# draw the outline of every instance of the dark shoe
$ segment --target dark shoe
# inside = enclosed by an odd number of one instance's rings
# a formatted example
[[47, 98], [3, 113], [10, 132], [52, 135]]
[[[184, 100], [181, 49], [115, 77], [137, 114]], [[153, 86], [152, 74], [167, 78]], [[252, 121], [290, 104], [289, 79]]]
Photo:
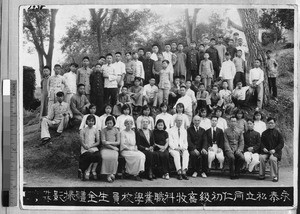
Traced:
[[178, 180], [182, 180], [183, 178], [181, 174], [178, 174], [177, 178]]
[[81, 169], [78, 169], [78, 178], [83, 181], [84, 179], [84, 177]]
[[265, 176], [260, 176], [259, 175], [258, 180], [264, 180], [265, 178]]
[[137, 175], [138, 176], [134, 176], [134, 180], [138, 181], [142, 181], [142, 179]]
[[186, 174], [183, 174], [182, 177], [184, 180], [189, 180], [189, 179]]
[[272, 181], [274, 182], [278, 182], [279, 178], [278, 180], [278, 177], [275, 176]]
[[230, 175], [230, 179], [232, 180], [237, 179], [236, 175]]
[[151, 182], [153, 180], [153, 176], [150, 174], [148, 177], [148, 178]]
[[46, 138], [42, 139], [41, 145], [45, 145], [50, 142], [51, 138]]

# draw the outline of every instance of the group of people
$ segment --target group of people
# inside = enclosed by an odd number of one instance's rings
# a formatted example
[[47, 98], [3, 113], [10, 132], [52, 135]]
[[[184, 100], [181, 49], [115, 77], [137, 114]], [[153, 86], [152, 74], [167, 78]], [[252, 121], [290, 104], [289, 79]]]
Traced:
[[[100, 57], [95, 67], [89, 68], [89, 57], [84, 57], [80, 69], [76, 63], [71, 63], [69, 72], [61, 75], [61, 66], [57, 64], [54, 68], [55, 75], [50, 76], [50, 68], [46, 65], [43, 70], [44, 76], [41, 83], [42, 92], [41, 107], [41, 135], [42, 145], [51, 142], [49, 127], [57, 128], [57, 133], [61, 134], [70, 122], [80, 122], [81, 153], [79, 161], [79, 174], [82, 179], [97, 178], [97, 166], [101, 163], [101, 174], [107, 175], [107, 182], [113, 182], [118, 168], [118, 158], [120, 154], [126, 161], [126, 173], [141, 181], [140, 174], [143, 171], [150, 180], [156, 177], [170, 178], [169, 156], [172, 157], [177, 173], [177, 179], [188, 179], [187, 172], [190, 164], [193, 177], [207, 177], [215, 159], [220, 163], [220, 169], [224, 169], [224, 159], [228, 157], [231, 179], [239, 178], [240, 170], [245, 167], [251, 172], [256, 165], [260, 164], [260, 180], [265, 178], [265, 162], [270, 159], [272, 181], [278, 181], [278, 163], [284, 143], [281, 133], [275, 128], [276, 119], [267, 118], [268, 130], [261, 120], [262, 115], [259, 111], [255, 112], [254, 119], [245, 120], [241, 108], [247, 105], [246, 93], [258, 91], [257, 110], [262, 108], [262, 99], [264, 75], [259, 58], [255, 62], [255, 68], [251, 69], [249, 75], [250, 86], [246, 86], [245, 75], [246, 68], [245, 57], [246, 50], [242, 43], [242, 39], [238, 39], [238, 46], [234, 47], [234, 39], [230, 40], [227, 48], [223, 43], [223, 38], [219, 36], [217, 45], [215, 39], [204, 38], [204, 43], [199, 45], [199, 52], [196, 48], [196, 43], [192, 42], [187, 53], [183, 52], [184, 46], [176, 43], [166, 44], [164, 52], [160, 53], [157, 45], [152, 45], [152, 51], [141, 48], [136, 52], [125, 52], [125, 63], [122, 62], [122, 54], [118, 52]], [[276, 87], [277, 63], [267, 51], [268, 61], [267, 68], [275, 79], [272, 83], [273, 94], [276, 99]], [[236, 112], [230, 119], [229, 128], [226, 120], [222, 117], [224, 112], [231, 115]], [[152, 118], [151, 111], [161, 112]], [[135, 121], [133, 111], [139, 114]], [[168, 114], [170, 106], [174, 115]], [[218, 81], [223, 87], [219, 92]]]

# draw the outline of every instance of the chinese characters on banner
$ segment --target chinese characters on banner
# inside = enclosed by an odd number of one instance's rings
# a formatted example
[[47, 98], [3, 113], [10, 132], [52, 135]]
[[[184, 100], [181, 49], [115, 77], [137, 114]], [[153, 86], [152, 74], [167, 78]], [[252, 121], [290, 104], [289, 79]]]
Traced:
[[293, 206], [293, 187], [259, 188], [247, 188], [243, 187], [239, 188], [227, 188], [229, 187], [217, 188], [213, 187], [209, 188], [170, 188], [166, 187], [162, 188], [125, 188], [118, 187], [108, 188], [83, 188], [79, 187], [69, 188], [33, 188], [25, 187], [23, 201], [24, 205], [65, 206]]

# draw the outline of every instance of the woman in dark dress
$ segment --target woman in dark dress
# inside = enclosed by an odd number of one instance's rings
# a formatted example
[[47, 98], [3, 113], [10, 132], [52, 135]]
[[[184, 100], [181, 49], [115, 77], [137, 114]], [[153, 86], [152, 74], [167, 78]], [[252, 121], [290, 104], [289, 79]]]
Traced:
[[104, 112], [104, 93], [103, 95], [104, 87], [104, 83], [103, 74], [101, 68], [101, 64], [96, 64], [93, 72], [91, 73], [90, 77], [91, 95], [90, 93], [91, 99], [91, 103], [95, 104], [97, 109], [96, 114], [98, 116], [102, 115]]
[[155, 128], [153, 132], [154, 142], [154, 151], [158, 154], [159, 158], [159, 163], [158, 165], [162, 168], [163, 178], [167, 180], [169, 180], [169, 160], [168, 141], [169, 143], [168, 137], [168, 133], [165, 131], [166, 127], [166, 126], [163, 120], [162, 119], [158, 119]]

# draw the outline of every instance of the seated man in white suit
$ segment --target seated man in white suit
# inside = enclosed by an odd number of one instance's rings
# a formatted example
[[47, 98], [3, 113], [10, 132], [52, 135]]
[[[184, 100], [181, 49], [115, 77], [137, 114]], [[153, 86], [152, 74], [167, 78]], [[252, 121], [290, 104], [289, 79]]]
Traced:
[[[174, 126], [168, 131], [169, 135], [169, 151], [172, 156], [173, 156], [176, 169], [178, 175], [177, 179], [181, 180], [183, 179], [188, 180], [188, 178], [186, 174], [188, 168], [189, 158], [188, 145], [187, 136], [187, 132], [183, 126], [181, 126], [183, 121], [183, 117], [179, 114], [175, 119], [175, 126]], [[182, 158], [182, 163], [181, 160], [181, 156]]]

